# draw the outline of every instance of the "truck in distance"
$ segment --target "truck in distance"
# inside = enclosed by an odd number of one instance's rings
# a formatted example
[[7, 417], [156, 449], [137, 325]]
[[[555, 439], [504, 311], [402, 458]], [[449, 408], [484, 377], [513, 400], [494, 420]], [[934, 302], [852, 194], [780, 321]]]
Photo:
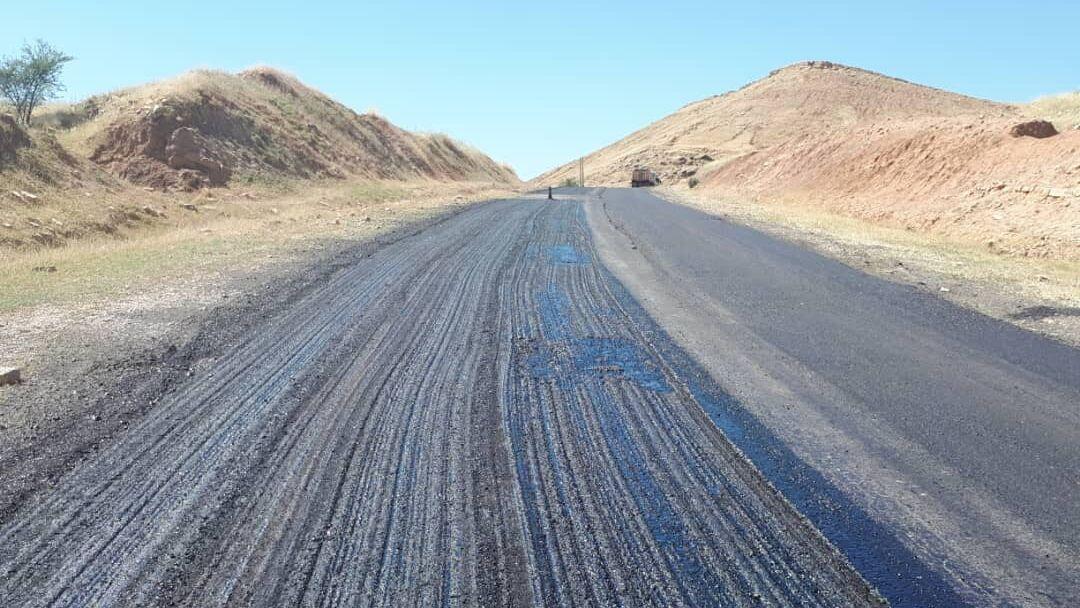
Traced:
[[661, 180], [658, 174], [647, 168], [636, 168], [632, 172], [631, 186], [635, 188], [640, 187], [656, 186], [660, 184]]

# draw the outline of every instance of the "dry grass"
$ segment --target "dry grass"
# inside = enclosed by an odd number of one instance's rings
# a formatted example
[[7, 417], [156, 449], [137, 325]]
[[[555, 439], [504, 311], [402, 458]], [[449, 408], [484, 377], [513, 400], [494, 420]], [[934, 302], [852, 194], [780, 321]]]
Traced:
[[[327, 180], [293, 187], [295, 191], [248, 198], [231, 192], [213, 191], [171, 202], [166, 219], [117, 236], [96, 234], [74, 240], [63, 247], [39, 247], [28, 250], [0, 249], [0, 314], [43, 304], [81, 303], [123, 296], [177, 279], [219, 272], [247, 272], [302, 250], [319, 241], [364, 238], [389, 229], [401, 223], [419, 220], [458, 205], [506, 192], [486, 183], [450, 185], [427, 181], [401, 182]], [[182, 208], [179, 203], [196, 205], [197, 212]], [[449, 203], [447, 198], [462, 198]]]
[[196, 103], [201, 93], [205, 93], [243, 99], [252, 103], [267, 106], [280, 102], [280, 96], [268, 89], [224, 71], [200, 69], [190, 71], [168, 79], [116, 90], [96, 95], [76, 104], [57, 104], [48, 106], [41, 111], [35, 120], [37, 125], [57, 128], [57, 136], [66, 148], [83, 157], [90, 157], [108, 126], [151, 110], [161, 103]]
[[[513, 172], [442, 134], [413, 134], [375, 116], [359, 114], [287, 74], [267, 68], [253, 68], [237, 74], [199, 69], [170, 79], [98, 95], [76, 104], [56, 104], [39, 111], [27, 145], [6, 150], [0, 166], [0, 311], [118, 296], [179, 277], [246, 269], [321, 240], [360, 237], [443, 211], [447, 198], [473, 199], [509, 190], [519, 184]], [[145, 187], [121, 179], [118, 174], [149, 186], [145, 179], [156, 171], [175, 171], [145, 149], [148, 130], [161, 122], [167, 130], [182, 124], [198, 129], [216, 155], [232, 160], [233, 175], [228, 187], [185, 192], [168, 184]]]
[[1080, 126], [1080, 91], [1043, 97], [1029, 104], [1027, 108], [1031, 114], [1053, 122], [1059, 131], [1074, 129]]
[[[19, 255], [7, 255], [0, 259], [0, 312], [43, 304], [54, 304], [121, 295], [142, 286], [148, 279], [165, 280], [178, 274], [202, 272], [216, 263], [228, 264], [254, 252], [258, 241], [244, 237], [238, 238], [216, 236], [200, 232], [192, 227], [178, 230], [164, 230], [137, 240], [111, 240], [97, 238], [56, 249], [44, 249]], [[40, 270], [54, 267], [54, 272]]]
[[383, 183], [379, 191], [356, 192], [356, 197], [374, 200], [393, 196], [390, 180], [413, 182], [427, 179], [448, 182], [493, 182], [512, 188], [519, 184], [515, 174], [478, 151], [441, 134], [413, 134], [377, 117], [359, 114], [283, 72], [261, 67], [235, 74], [201, 69], [165, 80], [97, 95], [79, 103], [51, 105], [39, 112], [27, 146], [20, 145], [0, 155], [0, 248], [29, 250], [44, 245], [53, 246], [99, 234], [121, 239], [149, 227], [184, 224], [178, 204], [186, 203], [193, 183], [161, 159], [167, 136], [181, 126], [197, 129], [208, 149], [202, 151], [232, 167], [231, 189], [215, 196], [224, 197], [246, 192], [260, 200], [292, 193], [308, 181], [335, 178], [349, 180], [346, 190], [358, 183]]

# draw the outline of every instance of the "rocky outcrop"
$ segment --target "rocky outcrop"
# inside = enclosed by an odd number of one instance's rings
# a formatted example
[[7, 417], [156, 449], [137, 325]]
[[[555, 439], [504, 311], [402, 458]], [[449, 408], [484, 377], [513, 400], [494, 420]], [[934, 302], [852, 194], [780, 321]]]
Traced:
[[205, 133], [246, 133], [249, 124], [234, 120], [219, 103], [209, 103], [205, 100], [193, 101], [166, 100], [142, 111], [135, 110], [135, 120], [119, 120], [108, 126], [100, 138], [91, 160], [106, 167], [123, 178], [155, 188], [193, 190], [208, 186], [225, 186], [230, 178], [233, 156], [221, 153], [221, 148]]
[[166, 155], [166, 162], [170, 168], [181, 170], [186, 169], [205, 174], [207, 186], [223, 186], [228, 182], [231, 171], [221, 162], [214, 159], [208, 149], [206, 140], [199, 133], [196, 129], [189, 127], [176, 128], [173, 132], [165, 149]]
[[1031, 137], [1041, 139], [1051, 137], [1059, 133], [1052, 123], [1044, 120], [1033, 120], [1014, 125], [1009, 132], [1013, 137]]

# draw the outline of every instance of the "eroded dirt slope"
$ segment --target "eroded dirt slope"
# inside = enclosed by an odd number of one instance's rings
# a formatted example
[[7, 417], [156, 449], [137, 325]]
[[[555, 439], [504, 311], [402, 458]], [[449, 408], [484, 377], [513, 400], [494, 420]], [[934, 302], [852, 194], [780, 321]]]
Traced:
[[228, 183], [234, 174], [267, 172], [290, 177], [359, 176], [380, 179], [423, 178], [453, 180], [517, 181], [512, 170], [445, 136], [409, 133], [374, 113], [360, 114], [284, 73], [268, 68], [255, 68], [236, 74], [199, 70], [159, 83], [125, 90], [88, 100], [85, 110], [89, 119], [83, 131], [92, 159], [128, 179], [155, 187], [221, 185]]
[[375, 114], [356, 112], [287, 74], [268, 68], [255, 68], [236, 74], [206, 70], [190, 72], [175, 78], [92, 97], [80, 103], [43, 108], [35, 118], [34, 128], [26, 129], [0, 114], [0, 247], [30, 249], [43, 245], [54, 246], [82, 236], [127, 236], [149, 225], [177, 225], [171, 220], [202, 200], [191, 198], [215, 187], [229, 187], [233, 191], [218, 198], [269, 199], [304, 188], [313, 181], [406, 182], [413, 184], [468, 184], [472, 187], [515, 188], [520, 182], [512, 169], [445, 135], [407, 132]]

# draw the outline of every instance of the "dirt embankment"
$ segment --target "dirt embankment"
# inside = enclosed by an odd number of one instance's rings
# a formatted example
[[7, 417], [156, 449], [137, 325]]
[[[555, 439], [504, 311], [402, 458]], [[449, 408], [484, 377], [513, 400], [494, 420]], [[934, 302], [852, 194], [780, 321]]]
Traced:
[[473, 189], [516, 188], [520, 183], [513, 170], [444, 135], [410, 133], [373, 114], [359, 114], [282, 72], [257, 67], [237, 74], [197, 70], [172, 79], [96, 96], [75, 105], [45, 108], [36, 116], [34, 129], [26, 130], [0, 115], [0, 247], [8, 250], [53, 246], [84, 236], [131, 236], [149, 226], [169, 227], [203, 198], [215, 198], [208, 187], [228, 187], [231, 191], [217, 194], [216, 198], [265, 199], [292, 194], [313, 180], [452, 184]]
[[15, 161], [18, 150], [29, 145], [29, 138], [25, 132], [17, 123], [13, 117], [5, 114], [0, 116], [0, 170], [7, 164]]
[[53, 129], [26, 130], [9, 115], [0, 114], [0, 259], [9, 251], [55, 246], [74, 238], [91, 234], [119, 235], [125, 227], [143, 227], [155, 218], [141, 212], [139, 208], [151, 203], [160, 203], [159, 197], [142, 191], [105, 171], [89, 160], [66, 147]]
[[768, 150], [734, 160], [703, 178], [706, 188], [723, 194], [747, 196], [757, 200], [784, 200], [810, 204], [853, 217], [922, 232], [936, 233], [983, 245], [991, 251], [1025, 256], [1080, 259], [1080, 131], [1043, 139], [1009, 134], [1017, 118], [996, 118], [970, 122], [965, 120], [923, 119], [900, 124], [867, 125], [843, 134], [829, 133], [786, 142]]
[[88, 134], [93, 150], [91, 158], [127, 179], [155, 187], [193, 189], [227, 184], [234, 172], [250, 175], [264, 173], [300, 178], [361, 176], [376, 179], [486, 180], [511, 183], [517, 181], [512, 171], [444, 136], [408, 133], [375, 114], [359, 114], [286, 74], [267, 68], [258, 68], [235, 74], [202, 71], [190, 73], [170, 81], [111, 94], [95, 102], [104, 108], [95, 119], [96, 131]]
[[[587, 183], [598, 185], [624, 185], [632, 168], [643, 165], [659, 171], [666, 184], [690, 186], [725, 197], [740, 197], [764, 203], [795, 203], [903, 229], [932, 233], [981, 246], [1000, 254], [1080, 260], [1080, 133], [1069, 120], [1070, 98], [1057, 98], [1025, 106], [1002, 104], [963, 96], [828, 62], [808, 62], [786, 67], [739, 90], [690, 104], [677, 112], [585, 158]], [[537, 186], [577, 177], [576, 164], [569, 164], [532, 180]], [[1056, 121], [1053, 125], [1033, 121], [1040, 116]]]

